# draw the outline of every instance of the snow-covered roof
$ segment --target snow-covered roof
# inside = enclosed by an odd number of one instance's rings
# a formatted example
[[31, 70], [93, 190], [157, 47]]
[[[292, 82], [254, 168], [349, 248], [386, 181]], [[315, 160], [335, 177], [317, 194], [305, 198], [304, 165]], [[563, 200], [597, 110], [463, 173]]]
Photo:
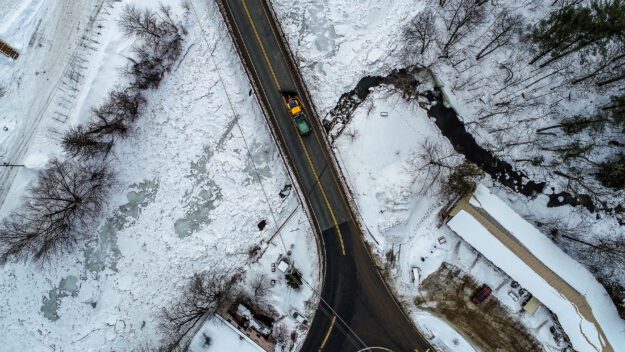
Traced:
[[281, 260], [278, 265], [277, 268], [282, 272], [286, 272], [288, 270], [289, 266], [288, 262], [284, 260]]
[[188, 350], [191, 352], [222, 352], [226, 351], [249, 352], [266, 352], [248, 337], [243, 334], [235, 327], [226, 320], [218, 315], [215, 317], [206, 321], [192, 340]]
[[[582, 295], [592, 311], [592, 317], [599, 325], [614, 351], [625, 351], [625, 322], [620, 319], [614, 305], [603, 287], [588, 270], [565, 253], [532, 225], [522, 218], [504, 202], [492, 193], [484, 186], [480, 185], [469, 202], [471, 206], [484, 212], [499, 224], [511, 239], [522, 246], [551, 271], [539, 274], [530, 266], [527, 257], [524, 262], [506, 245], [499, 240], [475, 217], [466, 210], [462, 210], [448, 222], [449, 226], [487, 258], [526, 288], [552, 311], [556, 314], [575, 348], [581, 351], [604, 351], [607, 345], [594, 322], [584, 318], [583, 302], [571, 302], [563, 292], [572, 289]], [[544, 279], [553, 273], [563, 280], [549, 283]]]
[[261, 322], [256, 319], [251, 311], [247, 307], [242, 304], [239, 304], [236, 311], [239, 316], [244, 317], [248, 319], [250, 325], [254, 330], [263, 335], [267, 335], [271, 334], [271, 329]]

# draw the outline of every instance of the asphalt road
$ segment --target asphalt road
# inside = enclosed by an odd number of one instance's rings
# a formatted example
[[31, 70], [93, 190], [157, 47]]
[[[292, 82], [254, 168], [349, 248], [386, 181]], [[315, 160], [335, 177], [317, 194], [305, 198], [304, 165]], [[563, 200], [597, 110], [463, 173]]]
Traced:
[[[265, 0], [217, 0], [251, 80], [256, 94], [266, 113], [267, 120], [278, 142], [285, 153], [284, 157], [294, 173], [309, 209], [311, 209], [316, 232], [323, 245], [325, 264], [325, 278], [322, 289], [320, 305], [312, 321], [310, 330], [302, 350], [306, 352], [332, 351], [351, 352], [373, 347], [382, 347], [396, 352], [405, 351], [425, 351], [430, 347], [426, 340], [420, 335], [398, 305], [379, 274], [365, 245], [359, 228], [353, 220], [351, 209], [330, 158], [331, 153], [324, 141], [323, 131], [307, 98], [307, 92], [297, 68], [291, 60], [279, 34], [277, 25]], [[300, 137], [286, 109], [280, 90], [297, 92], [303, 103], [314, 133], [306, 137]], [[374, 351], [384, 349], [368, 349]]]

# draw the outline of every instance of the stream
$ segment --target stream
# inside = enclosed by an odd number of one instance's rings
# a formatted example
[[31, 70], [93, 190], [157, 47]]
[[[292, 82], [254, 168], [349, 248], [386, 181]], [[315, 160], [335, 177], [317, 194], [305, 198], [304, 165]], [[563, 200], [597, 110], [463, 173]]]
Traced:
[[581, 205], [592, 212], [596, 210], [590, 195], [575, 195], [563, 191], [556, 194], [552, 188], [550, 193], [545, 192], [547, 186], [546, 182], [531, 180], [522, 172], [516, 169], [509, 163], [500, 159], [495, 155], [478, 144], [475, 139], [466, 129], [464, 124], [454, 109], [446, 106], [444, 95], [441, 88], [436, 84], [433, 89], [420, 93], [417, 88], [421, 84], [420, 77], [425, 73], [432, 77], [431, 72], [419, 67], [409, 67], [395, 70], [386, 76], [367, 76], [361, 79], [353, 90], [343, 94], [336, 105], [324, 120], [323, 124], [330, 137], [332, 143], [347, 125], [353, 112], [367, 97], [373, 88], [383, 85], [391, 85], [401, 92], [406, 99], [427, 100], [428, 104], [420, 104], [427, 112], [428, 116], [434, 119], [437, 126], [445, 137], [449, 140], [455, 150], [468, 160], [479, 166], [495, 180], [510, 189], [529, 197], [534, 197], [538, 194], [546, 194], [549, 198], [547, 207], [556, 207], [564, 205], [576, 206]]

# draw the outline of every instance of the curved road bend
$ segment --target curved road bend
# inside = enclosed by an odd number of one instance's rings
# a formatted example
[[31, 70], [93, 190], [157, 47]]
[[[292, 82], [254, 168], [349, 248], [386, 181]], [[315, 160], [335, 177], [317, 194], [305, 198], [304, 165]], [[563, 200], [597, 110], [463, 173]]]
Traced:
[[426, 351], [432, 346], [417, 332], [412, 323], [403, 312], [380, 276], [365, 245], [359, 228], [353, 220], [352, 213], [345, 191], [337, 180], [338, 174], [330, 160], [330, 153], [326, 144], [322, 143], [323, 131], [313, 108], [306, 109], [314, 132], [305, 138], [300, 136], [288, 114], [280, 90], [297, 92], [305, 107], [311, 104], [306, 98], [307, 92], [297, 68], [291, 60], [284, 43], [279, 39], [278, 24], [274, 21], [266, 0], [217, 0], [258, 98], [266, 114], [266, 118], [287, 162], [293, 171], [313, 218], [316, 233], [323, 245], [325, 264], [325, 279], [321, 294], [322, 299], [313, 320], [302, 350], [306, 352], [330, 351], [335, 352], [346, 352], [357, 351], [367, 347], [381, 347], [398, 352]]

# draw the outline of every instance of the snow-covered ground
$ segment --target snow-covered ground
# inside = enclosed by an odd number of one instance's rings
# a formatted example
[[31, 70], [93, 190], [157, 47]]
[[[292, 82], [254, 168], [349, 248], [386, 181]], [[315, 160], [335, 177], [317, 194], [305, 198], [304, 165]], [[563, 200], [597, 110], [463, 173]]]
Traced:
[[[419, 269], [421, 280], [437, 269], [441, 262], [448, 261], [468, 272], [479, 281], [495, 287], [510, 279], [482, 259], [447, 228], [436, 229], [436, 214], [442, 205], [438, 197], [419, 195], [420, 181], [407, 172], [409, 161], [425, 139], [438, 143], [439, 147], [451, 150], [450, 146], [416, 103], [406, 103], [400, 95], [381, 88], [372, 93], [353, 114], [353, 119], [335, 143], [336, 154], [347, 178], [363, 221], [371, 235], [367, 238], [382, 258], [389, 250], [398, 253], [398, 264], [393, 273], [393, 283], [396, 290], [408, 298], [414, 295], [415, 287], [410, 282], [413, 267]], [[286, 0], [272, 0], [276, 12], [301, 68], [322, 120], [337, 103], [341, 95], [353, 89], [358, 81], [365, 76], [385, 76], [393, 69], [404, 67], [409, 63], [401, 56], [403, 27], [417, 14], [427, 6], [425, 1], [396, 1], [384, 3], [366, 0], [341, 1], [337, 0], [291, 2]], [[466, 102], [489, 89], [488, 80], [504, 73], [496, 71], [498, 56], [484, 66], [474, 66], [466, 75], [442, 64], [431, 66], [445, 88], [451, 103], [466, 121], [477, 118], [481, 102], [476, 98], [470, 107]], [[548, 219], [568, 219], [576, 224], [581, 219], [594, 218], [588, 230], [595, 235], [617, 234], [622, 231], [613, 219], [604, 217], [598, 221], [584, 209], [566, 206], [555, 209], [546, 207], [547, 197], [541, 195], [531, 200], [502, 189], [490, 182], [492, 190], [526, 218], [541, 221]], [[546, 310], [540, 309], [534, 317], [514, 314], [538, 339], [547, 350], [559, 350], [543, 321], [551, 321]], [[539, 1], [529, 2], [528, 8], [515, 3], [506, 4], [534, 20], [548, 12]], [[513, 312], [519, 311], [518, 303], [514, 302], [503, 288], [493, 294]], [[474, 76], [482, 78], [476, 85], [482, 89], [452, 89]], [[518, 126], [537, 128], [529, 121], [506, 131], [518, 140], [526, 135]], [[479, 142], [491, 147], [502, 140], [486, 139], [472, 126], [470, 130]], [[530, 174], [540, 181], [549, 175], [533, 170]], [[480, 31], [466, 43], [480, 42]], [[521, 144], [517, 150], [522, 151], [533, 146]], [[447, 240], [441, 245], [437, 239], [442, 236]], [[592, 99], [590, 95], [579, 92], [586, 99]], [[561, 183], [554, 181], [557, 190]], [[518, 154], [508, 154], [507, 159]], [[497, 54], [505, 56], [508, 51]]]
[[[103, 19], [108, 16], [104, 0], [87, 0], [78, 2], [70, 0], [49, 1], [41, 0], [13, 0], [0, 3], [0, 37], [14, 47], [21, 54], [16, 62], [0, 55], [0, 87], [5, 93], [0, 95], [0, 163], [13, 164], [30, 163], [25, 157], [34, 135], [41, 133], [48, 133], [48, 128], [40, 126], [41, 121], [50, 127], [52, 122], [63, 127], [67, 110], [73, 103], [76, 94], [74, 90], [82, 80], [82, 72], [83, 60], [89, 58], [98, 40], [96, 19]], [[18, 168], [12, 167], [1, 167], [0, 172], [0, 204], [2, 204], [11, 184], [16, 177]], [[62, 99], [58, 94], [64, 90]]]
[[433, 337], [434, 343], [440, 346], [446, 351], [463, 352], [476, 352], [476, 349], [457, 332], [445, 322], [429, 313], [425, 312], [416, 312], [412, 314], [412, 318], [425, 333], [429, 337]]
[[189, 352], [221, 352], [226, 351], [249, 352], [263, 352], [264, 350], [256, 345], [256, 344], [244, 335], [239, 332], [236, 328], [223, 319], [215, 318], [206, 322], [202, 327], [189, 346]]
[[[335, 143], [337, 155], [352, 188], [363, 221], [372, 237], [365, 237], [371, 242], [373, 250], [382, 258], [390, 251], [394, 253], [396, 264], [390, 269], [393, 287], [406, 303], [419, 294], [419, 283], [435, 271], [445, 262], [461, 268], [479, 282], [487, 284], [492, 288], [501, 287], [492, 294], [507, 307], [513, 319], [518, 319], [543, 345], [546, 349], [556, 351], [558, 347], [544, 322], [551, 320], [547, 311], [541, 308], [534, 316], [521, 314], [521, 305], [509, 296], [506, 282], [513, 282], [510, 278], [484, 259], [447, 227], [438, 228], [438, 214], [444, 204], [439, 193], [423, 190], [423, 177], [410, 172], [409, 162], [419, 150], [420, 145], [426, 140], [438, 143], [440, 148], [452, 148], [417, 103], [405, 101], [399, 93], [387, 88], [377, 88], [355, 112], [349, 127], [351, 131], [340, 136]], [[454, 343], [447, 333], [440, 334], [420, 322], [417, 314], [412, 317], [426, 334], [433, 332], [439, 345], [453, 347]], [[405, 308], [415, 312], [415, 307], [411, 305]], [[355, 138], [350, 137], [355, 130]]]
[[[314, 311], [313, 288], [320, 282], [315, 241], [310, 226], [293, 192], [283, 199], [279, 195], [280, 190], [290, 181], [255, 99], [248, 95], [249, 85], [216, 7], [211, 3], [194, 2], [194, 11], [185, 11], [176, 0], [170, 4], [189, 30], [181, 59], [157, 90], [147, 92], [148, 104], [131, 136], [117, 142], [111, 167], [117, 172], [119, 183], [100, 223], [89, 241], [78, 245], [75, 250], [42, 267], [29, 263], [8, 263], [0, 269], [0, 349], [10, 351], [43, 351], [128, 350], [158, 346], [158, 313], [176, 299], [189, 278], [196, 272], [209, 268], [234, 272], [249, 272], [248, 280], [258, 272], [276, 276], [276, 285], [271, 291], [271, 302], [289, 329], [301, 329], [290, 316], [294, 309], [311, 318]], [[74, 124], [88, 120], [90, 109], [102, 101], [109, 89], [126, 82], [117, 70], [130, 52], [132, 41], [120, 35], [117, 20], [125, 4], [134, 3], [140, 6], [156, 6], [158, 1], [127, 0], [109, 3], [98, 19], [102, 34], [86, 56], [79, 89], [65, 110], [67, 121], [53, 128], [59, 132]], [[61, 155], [57, 133], [51, 133], [52, 116], [46, 115], [24, 159], [33, 161], [21, 169], [2, 209], [3, 215], [18, 204], [25, 188], [48, 158]], [[59, 13], [59, 23], [63, 23], [64, 2], [33, 1], [9, 8], [22, 17], [39, 8], [26, 31], [40, 31], [44, 38], [57, 28], [44, 20], [51, 13]], [[308, 283], [300, 292], [287, 289], [283, 279], [271, 271], [271, 263], [288, 252]], [[251, 261], [249, 252], [258, 245], [264, 254], [258, 262]], [[10, 94], [34, 96], [33, 90], [11, 90]], [[71, 12], [66, 22], [74, 27], [73, 20], [84, 21], [88, 15], [75, 19]], [[2, 70], [21, 65], [20, 61], [6, 65], [3, 60]], [[25, 111], [24, 103], [10, 107], [16, 112]], [[267, 226], [261, 231], [256, 224], [265, 219]], [[276, 229], [288, 219], [276, 236]]]

